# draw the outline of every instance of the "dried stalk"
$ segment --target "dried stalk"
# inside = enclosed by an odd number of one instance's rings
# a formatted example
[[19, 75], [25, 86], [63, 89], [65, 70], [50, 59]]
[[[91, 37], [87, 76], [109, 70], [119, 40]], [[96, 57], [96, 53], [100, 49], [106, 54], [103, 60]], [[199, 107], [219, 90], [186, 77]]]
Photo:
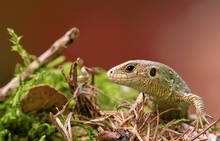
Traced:
[[[66, 47], [73, 43], [78, 36], [79, 35], [79, 31], [77, 28], [73, 27], [73, 28], [66, 32], [66, 34], [64, 35], [52, 44], [52, 46], [45, 52], [34, 61], [33, 61], [27, 69], [27, 70], [22, 73], [21, 75], [21, 79], [27, 79], [31, 74], [42, 66], [53, 60], [59, 56], [60, 56], [62, 52], [66, 49]], [[11, 91], [19, 87], [19, 76], [16, 77], [12, 78], [10, 82], [3, 87], [1, 88], [0, 89], [0, 100], [1, 102], [5, 100], [10, 94]]]

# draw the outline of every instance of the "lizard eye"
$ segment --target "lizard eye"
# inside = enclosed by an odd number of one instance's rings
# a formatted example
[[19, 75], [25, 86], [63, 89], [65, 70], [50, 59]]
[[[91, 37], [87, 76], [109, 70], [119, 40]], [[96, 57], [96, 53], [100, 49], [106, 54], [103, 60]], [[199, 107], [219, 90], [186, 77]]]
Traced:
[[135, 66], [131, 65], [130, 65], [126, 67], [125, 71], [129, 73], [133, 72], [135, 68]]
[[153, 78], [156, 74], [156, 69], [155, 68], [151, 68], [150, 73], [150, 74]]

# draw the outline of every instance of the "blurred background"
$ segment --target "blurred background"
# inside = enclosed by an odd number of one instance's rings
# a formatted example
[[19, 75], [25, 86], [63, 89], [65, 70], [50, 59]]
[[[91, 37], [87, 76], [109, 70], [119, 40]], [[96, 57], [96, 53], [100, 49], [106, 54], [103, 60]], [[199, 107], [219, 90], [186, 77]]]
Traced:
[[76, 42], [66, 49], [64, 53], [68, 60], [74, 61], [78, 57], [83, 59], [86, 66], [91, 67], [99, 66], [107, 70], [116, 65], [125, 61], [133, 59], [142, 59], [153, 60], [164, 63], [171, 67], [179, 73], [189, 86], [192, 92], [201, 96], [205, 103], [207, 113], [216, 119], [220, 117], [220, 105], [219, 107], [220, 94], [219, 90], [220, 84], [220, 1], [207, 1], [197, 0], [191, 1], [161, 0], [151, 1], [147, 0], [138, 2], [125, 0], [113, 2], [97, 0], [89, 1], [80, 0], [54, 1], [50, 0], [46, 1], [27, 1], [22, 0], [18, 1], [2, 1], [0, 7], [0, 87], [4, 86], [13, 76], [14, 67], [17, 62], [21, 62], [20, 57], [15, 52], [11, 52], [11, 44], [8, 39], [10, 38], [7, 32], [7, 27], [13, 28], [17, 34], [23, 36], [21, 43], [30, 54], [34, 54], [38, 56], [48, 49], [53, 42], [64, 34], [68, 30], [73, 27], [80, 28], [80, 34]]

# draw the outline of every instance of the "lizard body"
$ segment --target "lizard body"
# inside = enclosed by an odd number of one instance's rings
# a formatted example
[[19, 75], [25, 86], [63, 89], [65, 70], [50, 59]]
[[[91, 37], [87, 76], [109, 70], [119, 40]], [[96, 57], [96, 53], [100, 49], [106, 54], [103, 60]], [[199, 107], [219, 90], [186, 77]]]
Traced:
[[178, 110], [172, 110], [162, 115], [161, 118], [165, 120], [169, 120], [183, 118], [188, 118], [188, 112], [191, 103], [195, 106], [197, 117], [195, 121], [197, 129], [199, 125], [203, 128], [203, 121], [208, 122], [206, 118], [206, 114], [202, 98], [195, 94], [191, 93], [189, 88], [182, 78], [171, 68], [161, 63], [152, 61], [142, 60], [131, 60], [116, 66], [109, 70], [107, 74], [109, 79], [115, 83], [127, 86], [135, 89], [148, 95], [149, 97], [149, 101], [152, 103], [151, 108], [154, 110], [156, 104], [158, 104], [158, 108], [159, 112], [162, 112], [169, 109], [174, 108]]

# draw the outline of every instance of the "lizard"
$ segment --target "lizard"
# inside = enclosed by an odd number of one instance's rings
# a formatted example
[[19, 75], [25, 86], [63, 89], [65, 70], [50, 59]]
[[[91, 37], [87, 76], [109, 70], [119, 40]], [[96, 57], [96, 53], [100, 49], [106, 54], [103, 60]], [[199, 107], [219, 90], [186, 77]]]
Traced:
[[[161, 115], [161, 119], [170, 121], [174, 119], [187, 118], [189, 117], [189, 109], [191, 104], [193, 104], [195, 108], [196, 112], [196, 118], [194, 122], [196, 131], [200, 127], [198, 126], [204, 127], [204, 124], [209, 124], [207, 117], [210, 117], [205, 111], [204, 103], [201, 97], [191, 92], [188, 86], [184, 81], [173, 69], [166, 65], [158, 62], [146, 60], [132, 60], [125, 62], [114, 67], [109, 70], [107, 74], [108, 79], [117, 84], [124, 85], [132, 88], [138, 90], [138, 91], [148, 95], [150, 103], [151, 101], [150, 108], [154, 111], [157, 104], [159, 113], [167, 110], [169, 111]], [[178, 110], [169, 110], [173, 108]]]

